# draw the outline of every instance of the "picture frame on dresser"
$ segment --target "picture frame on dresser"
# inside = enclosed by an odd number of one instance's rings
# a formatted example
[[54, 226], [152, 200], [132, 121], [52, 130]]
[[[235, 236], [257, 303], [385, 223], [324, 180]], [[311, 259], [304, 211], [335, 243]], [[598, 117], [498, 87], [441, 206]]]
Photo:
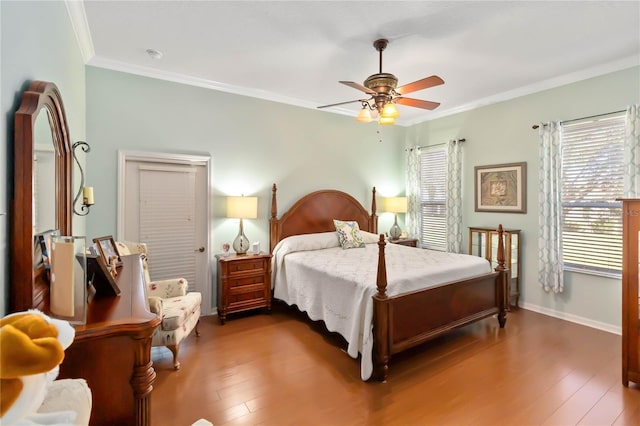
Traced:
[[111, 272], [107, 268], [101, 255], [86, 254], [87, 268], [86, 275], [88, 281], [95, 290], [95, 295], [99, 297], [107, 297], [118, 296], [121, 292]]
[[108, 236], [98, 237], [94, 238], [93, 241], [96, 245], [104, 263], [104, 264], [108, 266], [112, 264], [112, 259], [115, 259], [115, 266], [118, 267], [122, 265], [122, 260], [116, 246], [113, 236], [107, 235]]
[[34, 236], [34, 261], [36, 264], [36, 266], [43, 265], [45, 269], [50, 269], [51, 243], [53, 237], [61, 235], [59, 229], [50, 229]]
[[475, 166], [475, 182], [474, 186], [475, 212], [494, 212], [517, 213], [526, 213], [526, 175], [527, 173], [526, 162], [513, 163], [481, 166]]

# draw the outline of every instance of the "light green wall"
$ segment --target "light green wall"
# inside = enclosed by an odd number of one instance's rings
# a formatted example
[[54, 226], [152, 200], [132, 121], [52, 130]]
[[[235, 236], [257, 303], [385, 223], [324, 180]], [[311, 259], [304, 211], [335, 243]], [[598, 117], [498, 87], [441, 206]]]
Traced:
[[[420, 124], [408, 128], [406, 145], [426, 145], [440, 143], [453, 138], [466, 138], [463, 150], [463, 224], [465, 228], [469, 226], [496, 226], [501, 222], [506, 228], [522, 229], [522, 292], [521, 299], [526, 307], [610, 330], [618, 329], [621, 323], [621, 281], [576, 273], [565, 273], [565, 292], [559, 295], [545, 293], [537, 282], [538, 178], [538, 155], [539, 138], [537, 130], [533, 130], [531, 125], [552, 120], [566, 120], [624, 109], [627, 105], [640, 102], [640, 66], [622, 71], [587, 80]], [[527, 214], [491, 213], [474, 212], [474, 166], [516, 162], [527, 161]], [[468, 247], [468, 236], [465, 231], [464, 247]]]
[[[3, 114], [1, 135], [3, 140], [0, 149], [0, 175], [5, 183], [0, 188], [0, 213], [5, 213], [0, 220], [0, 315], [4, 315], [8, 309], [9, 298], [8, 287], [10, 263], [9, 256], [9, 207], [10, 195], [13, 190], [13, 124], [14, 114], [19, 105], [22, 93], [34, 79], [55, 82], [62, 95], [72, 141], [85, 138], [85, 68], [64, 2], [58, 1], [37, 1], [27, 2], [1, 0], [0, 5], [1, 24], [0, 29], [1, 46], [0, 53], [0, 90]], [[73, 224], [76, 235], [84, 234], [84, 222], [76, 217]]]
[[[397, 126], [381, 128], [382, 142], [376, 124], [362, 124], [349, 117], [287, 105], [93, 67], [87, 67], [87, 129], [93, 152], [87, 157], [88, 185], [94, 186], [96, 201], [88, 218], [89, 235], [116, 235], [117, 171], [117, 150], [209, 155], [212, 159], [212, 255], [219, 252], [222, 242], [234, 240], [238, 230], [237, 220], [225, 219], [225, 195], [258, 195], [258, 219], [245, 221], [245, 233], [251, 241], [260, 241], [262, 247], [268, 247], [268, 224], [272, 183], [278, 184], [278, 207], [281, 214], [297, 199], [308, 192], [321, 189], [340, 189], [351, 194], [367, 207], [371, 205], [371, 187], [376, 186], [380, 196], [404, 193], [403, 157], [404, 128]], [[380, 223], [380, 230], [389, 229], [392, 223], [391, 215], [382, 215]]]
[[[631, 103], [640, 103], [640, 71], [638, 67], [420, 124], [406, 129], [398, 127], [383, 128], [380, 143], [376, 125], [355, 124], [351, 118], [193, 87], [84, 66], [65, 7], [63, 2], [18, 2], [4, 0], [0, 2], [1, 30], [0, 91], [4, 116], [1, 133], [4, 140], [0, 152], [0, 171], [8, 184], [0, 188], [0, 213], [8, 213], [12, 176], [13, 115], [19, 103], [21, 92], [35, 79], [56, 82], [63, 96], [73, 142], [87, 137], [93, 149], [87, 157], [87, 183], [95, 187], [97, 202], [87, 219], [87, 237], [116, 233], [117, 153], [118, 149], [211, 155], [213, 173], [213, 250], [235, 237], [238, 225], [224, 218], [222, 195], [244, 193], [259, 196], [259, 219], [247, 221], [245, 229], [251, 240], [268, 241], [269, 198], [271, 183], [278, 183], [280, 212], [289, 207], [296, 198], [315, 189], [338, 188], [353, 194], [367, 206], [370, 202], [370, 186], [376, 185], [381, 196], [403, 193], [405, 146], [436, 144], [452, 138], [464, 138], [464, 226], [494, 226], [498, 223], [523, 230], [522, 297], [524, 306], [605, 328], [620, 327], [620, 281], [567, 272], [564, 295], [545, 294], [537, 284], [537, 199], [538, 135], [530, 126], [540, 121], [569, 119], [621, 109]], [[528, 161], [528, 214], [475, 213], [473, 206], [473, 166], [520, 161]], [[0, 216], [0, 315], [6, 311], [8, 300], [8, 216]], [[380, 231], [388, 230], [393, 218], [382, 214]], [[76, 216], [74, 230], [85, 228]], [[85, 90], [86, 94], [86, 132], [85, 127]]]

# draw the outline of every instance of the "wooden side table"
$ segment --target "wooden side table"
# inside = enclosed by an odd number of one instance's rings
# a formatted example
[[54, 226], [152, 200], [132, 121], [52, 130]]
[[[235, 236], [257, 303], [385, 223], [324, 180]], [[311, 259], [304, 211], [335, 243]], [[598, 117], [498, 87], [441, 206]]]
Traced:
[[[517, 229], [503, 229], [505, 264], [510, 270], [509, 290], [510, 304], [519, 309], [520, 281], [520, 248], [521, 232]], [[484, 257], [491, 263], [491, 268], [494, 269], [497, 265], [497, 252], [498, 236], [496, 228], [476, 227], [469, 227], [469, 254]]]
[[220, 323], [224, 325], [227, 314], [260, 308], [265, 308], [270, 311], [271, 307], [271, 254], [256, 254], [238, 255], [232, 254], [228, 256], [217, 255], [217, 307]]
[[394, 244], [398, 244], [411, 247], [417, 247], [417, 239], [405, 238], [399, 238], [401, 239], [394, 240], [390, 239], [389, 242]]

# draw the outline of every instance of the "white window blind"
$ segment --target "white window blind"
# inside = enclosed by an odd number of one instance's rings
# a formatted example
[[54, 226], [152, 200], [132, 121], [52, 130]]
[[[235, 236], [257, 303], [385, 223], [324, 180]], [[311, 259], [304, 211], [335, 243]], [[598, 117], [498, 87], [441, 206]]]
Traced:
[[623, 195], [623, 143], [625, 124], [624, 115], [619, 114], [593, 120], [564, 124], [561, 129], [562, 147], [562, 240], [563, 260], [566, 268], [608, 274], [619, 274], [621, 270], [622, 256], [622, 230], [621, 203], [615, 200]]
[[447, 167], [446, 158], [446, 145], [424, 149], [420, 158], [420, 207], [422, 223], [421, 228], [421, 247], [434, 250], [446, 251], [447, 247], [446, 224], [446, 199], [447, 195], [446, 186]]
[[149, 270], [152, 280], [158, 280], [182, 277], [189, 281], [189, 290], [195, 290], [192, 286], [196, 283], [195, 222], [195, 169], [187, 167], [163, 167], [141, 166], [139, 170], [140, 194], [140, 211], [139, 224], [140, 240], [147, 244], [149, 252]]

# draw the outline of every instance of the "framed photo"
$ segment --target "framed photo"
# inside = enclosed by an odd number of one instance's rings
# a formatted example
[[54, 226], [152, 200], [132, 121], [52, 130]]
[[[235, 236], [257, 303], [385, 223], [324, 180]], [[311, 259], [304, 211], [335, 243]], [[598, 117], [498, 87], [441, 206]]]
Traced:
[[94, 238], [93, 241], [96, 245], [100, 254], [105, 265], [109, 266], [115, 263], [116, 267], [122, 266], [122, 261], [119, 253], [117, 250], [115, 242], [112, 236], [108, 235], [103, 237]]
[[482, 166], [475, 166], [475, 212], [496, 212], [519, 213], [526, 213], [526, 162]]
[[34, 263], [36, 263], [36, 266], [40, 265], [44, 265], [45, 269], [50, 269], [51, 243], [53, 237], [59, 235], [59, 229], [50, 229], [34, 236]]
[[111, 272], [107, 268], [101, 255], [87, 255], [86, 260], [87, 268], [86, 272], [88, 281], [94, 288], [96, 296], [118, 296], [121, 292]]

